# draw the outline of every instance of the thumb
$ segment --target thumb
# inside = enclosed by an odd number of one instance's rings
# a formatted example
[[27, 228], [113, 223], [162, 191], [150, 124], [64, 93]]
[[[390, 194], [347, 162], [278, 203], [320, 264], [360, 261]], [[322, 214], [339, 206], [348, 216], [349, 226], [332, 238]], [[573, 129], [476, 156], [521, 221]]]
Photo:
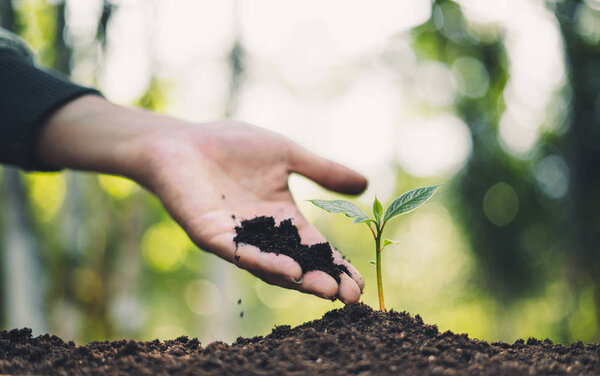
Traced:
[[364, 176], [340, 164], [323, 158], [295, 144], [295, 146], [290, 154], [290, 171], [298, 173], [316, 182], [325, 188], [339, 193], [348, 194], [360, 194], [366, 189], [368, 182]]

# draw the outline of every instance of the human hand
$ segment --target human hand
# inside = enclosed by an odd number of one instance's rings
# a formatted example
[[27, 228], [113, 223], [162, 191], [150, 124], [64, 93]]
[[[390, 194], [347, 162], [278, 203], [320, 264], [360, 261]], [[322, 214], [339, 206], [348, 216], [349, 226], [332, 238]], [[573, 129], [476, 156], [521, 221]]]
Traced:
[[[281, 136], [258, 127], [242, 123], [229, 121], [207, 124], [194, 124], [141, 111], [110, 107], [91, 116], [71, 116], [71, 122], [75, 119], [86, 122], [87, 126], [78, 125], [78, 133], [85, 129], [94, 129], [95, 140], [94, 159], [84, 155], [90, 152], [82, 147], [70, 156], [63, 156], [61, 161], [55, 161], [54, 165], [122, 174], [135, 180], [157, 195], [173, 218], [179, 223], [194, 242], [204, 249], [245, 269], [269, 283], [313, 294], [325, 298], [339, 297], [344, 303], [353, 303], [359, 300], [364, 283], [360, 273], [334, 250], [334, 262], [347, 266], [351, 276], [342, 273], [340, 285], [331, 277], [322, 271], [310, 271], [303, 275], [299, 264], [287, 256], [261, 252], [256, 247], [240, 244], [237, 249], [233, 240], [236, 226], [240, 220], [262, 215], [273, 216], [277, 221], [291, 217], [299, 232], [303, 243], [308, 245], [327, 241], [302, 215], [295, 204], [288, 188], [288, 177], [293, 172], [300, 173], [327, 188], [341, 193], [358, 194], [366, 188], [367, 182], [364, 177], [336, 163], [320, 158]], [[58, 151], [44, 148], [57, 141], [55, 133], [65, 129], [64, 119], [53, 119], [54, 131], [44, 129], [41, 140], [41, 157], [51, 162]], [[112, 157], [101, 158], [102, 134], [110, 134]], [[75, 166], [69, 160], [80, 153]], [[90, 135], [78, 134], [77, 139], [86, 139]], [[103, 129], [98, 129], [92, 123], [102, 124]], [[80, 107], [72, 108], [71, 112], [81, 111]], [[113, 130], [109, 124], [121, 124]], [[104, 103], [87, 103], [93, 107]]]
[[234, 228], [240, 220], [262, 215], [272, 216], [278, 221], [292, 217], [304, 244], [326, 242], [324, 238], [300, 213], [288, 188], [288, 178], [291, 172], [300, 173], [335, 191], [352, 194], [360, 193], [366, 186], [366, 180], [360, 175], [342, 166], [318, 157], [279, 135], [251, 125], [229, 121], [201, 125], [180, 124], [158, 130], [139, 140], [139, 148], [143, 149], [141, 166], [146, 166], [134, 177], [157, 195], [175, 220], [181, 225], [196, 244], [245, 269], [269, 283], [310, 293], [326, 298], [338, 297], [349, 304], [358, 301], [364, 282], [358, 271], [334, 250], [334, 262], [346, 265], [352, 275], [343, 274], [339, 285], [332, 277], [320, 271], [310, 271], [303, 275], [300, 265], [287, 256], [261, 252], [256, 247], [240, 244], [236, 249]]

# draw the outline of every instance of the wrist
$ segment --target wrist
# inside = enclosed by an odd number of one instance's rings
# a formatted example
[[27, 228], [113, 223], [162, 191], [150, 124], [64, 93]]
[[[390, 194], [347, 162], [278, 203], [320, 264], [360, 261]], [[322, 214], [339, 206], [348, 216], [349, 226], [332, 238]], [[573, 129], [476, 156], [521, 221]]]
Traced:
[[129, 177], [153, 191], [157, 190], [168, 178], [163, 175], [169, 175], [171, 171], [177, 169], [183, 164], [197, 165], [200, 160], [206, 160], [205, 149], [202, 145], [210, 142], [210, 136], [206, 129], [210, 124], [194, 124], [174, 118], [163, 116], [157, 116], [151, 120], [161, 122], [150, 127], [147, 131], [132, 139], [127, 145], [128, 163], [122, 175]]
[[144, 151], [144, 139], [158, 132], [170, 122], [177, 122], [173, 119], [141, 110], [122, 107], [97, 96], [87, 95], [76, 99], [63, 106], [51, 116], [41, 130], [36, 149], [39, 160], [50, 166], [100, 172], [121, 175], [134, 178], [142, 163]]

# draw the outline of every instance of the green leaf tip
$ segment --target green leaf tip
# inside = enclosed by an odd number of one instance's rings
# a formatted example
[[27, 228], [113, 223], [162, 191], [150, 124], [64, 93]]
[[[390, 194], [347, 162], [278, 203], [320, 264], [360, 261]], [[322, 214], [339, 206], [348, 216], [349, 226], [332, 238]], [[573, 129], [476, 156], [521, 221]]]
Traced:
[[403, 194], [395, 199], [386, 210], [384, 217], [384, 222], [386, 222], [394, 217], [411, 211], [417, 208], [426, 202], [435, 192], [440, 185], [424, 187], [414, 189]]
[[383, 213], [383, 209], [382, 205], [375, 195], [375, 198], [373, 204], [373, 209], [372, 209], [374, 217], [376, 221], [376, 222], [378, 226], [381, 220], [381, 217]]
[[316, 206], [322, 209], [332, 213], [342, 213], [351, 218], [355, 218], [354, 223], [357, 223], [370, 220], [369, 216], [356, 205], [348, 201], [344, 200], [321, 200], [316, 199], [312, 200], [308, 200]]
[[388, 239], [384, 239], [383, 244], [383, 245], [382, 249], [388, 246], [388, 245], [400, 243], [397, 241], [390, 240]]

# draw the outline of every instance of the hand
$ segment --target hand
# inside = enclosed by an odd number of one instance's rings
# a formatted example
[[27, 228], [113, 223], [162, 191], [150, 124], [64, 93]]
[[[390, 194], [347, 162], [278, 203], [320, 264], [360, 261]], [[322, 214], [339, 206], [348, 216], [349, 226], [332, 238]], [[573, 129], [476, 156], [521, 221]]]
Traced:
[[[287, 184], [290, 173], [297, 172], [332, 190], [342, 193], [355, 194], [362, 192], [368, 183], [364, 177], [338, 164], [318, 157], [283, 137], [255, 126], [231, 121], [207, 124], [194, 124], [141, 111], [124, 109], [97, 98], [73, 101], [87, 101], [87, 111], [82, 109], [86, 103], [73, 103], [69, 112], [55, 115], [44, 130], [40, 139], [40, 156], [45, 162], [60, 166], [73, 167], [122, 174], [135, 180], [157, 195], [173, 218], [180, 224], [194, 242], [204, 249], [247, 270], [269, 283], [313, 294], [325, 298], [339, 297], [344, 303], [353, 303], [359, 300], [364, 283], [358, 271], [334, 250], [334, 262], [346, 265], [351, 275], [342, 274], [339, 286], [332, 277], [320, 271], [312, 271], [303, 275], [300, 265], [287, 256], [261, 252], [256, 247], [240, 244], [236, 252], [234, 227], [242, 220], [262, 215], [274, 216], [277, 221], [292, 217], [304, 244], [310, 244], [327, 241], [303, 216], [294, 203]], [[84, 139], [93, 133], [95, 147], [82, 147], [57, 159], [56, 154], [62, 153], [49, 145], [68, 141], [57, 137], [70, 129], [72, 133], [74, 126], [66, 127], [66, 123], [77, 124], [75, 139]], [[111, 155], [102, 159], [102, 135], [106, 135], [107, 149]], [[89, 109], [98, 106], [110, 106], [94, 112]], [[84, 142], [70, 139], [69, 144]]]

